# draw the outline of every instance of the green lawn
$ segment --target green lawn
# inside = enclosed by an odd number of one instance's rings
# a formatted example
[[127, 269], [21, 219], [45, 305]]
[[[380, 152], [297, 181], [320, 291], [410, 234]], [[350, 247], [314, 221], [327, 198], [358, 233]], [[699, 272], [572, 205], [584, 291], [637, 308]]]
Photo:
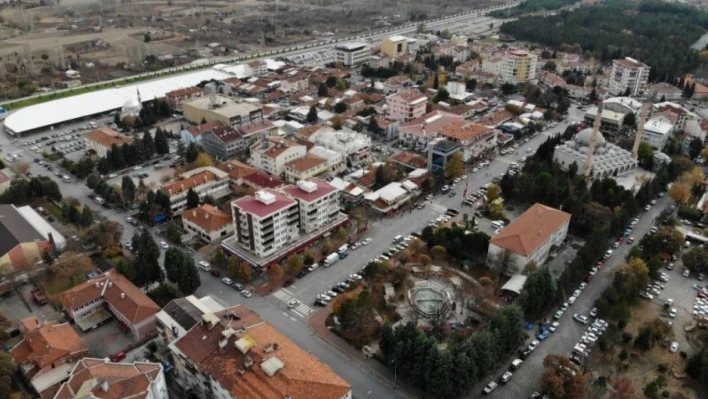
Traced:
[[82, 273], [82, 275], [75, 277], [73, 284], [70, 278], [66, 277], [53, 276], [49, 276], [43, 280], [42, 284], [46, 291], [49, 296], [54, 296], [63, 292], [79, 284], [85, 280], [85, 278]]

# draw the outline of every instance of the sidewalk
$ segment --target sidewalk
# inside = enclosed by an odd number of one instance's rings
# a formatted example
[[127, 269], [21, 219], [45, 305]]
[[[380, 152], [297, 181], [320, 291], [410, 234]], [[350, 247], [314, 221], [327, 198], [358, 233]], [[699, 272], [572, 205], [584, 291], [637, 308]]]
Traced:
[[425, 393], [408, 382], [398, 378], [394, 387], [394, 372], [386, 367], [377, 360], [373, 358], [367, 358], [362, 351], [358, 350], [352, 346], [343, 339], [329, 330], [325, 324], [326, 320], [332, 312], [332, 306], [330, 303], [327, 307], [311, 316], [308, 321], [309, 326], [316, 335], [331, 346], [343, 353], [350, 359], [358, 363], [361, 367], [380, 381], [397, 391], [396, 398], [421, 398], [425, 397]]

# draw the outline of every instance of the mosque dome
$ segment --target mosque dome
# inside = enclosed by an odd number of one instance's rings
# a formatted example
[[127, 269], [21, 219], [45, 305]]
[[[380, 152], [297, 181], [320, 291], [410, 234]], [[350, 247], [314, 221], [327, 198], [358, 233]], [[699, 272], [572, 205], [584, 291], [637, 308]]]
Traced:
[[[592, 128], [587, 128], [575, 134], [574, 140], [577, 146], [584, 146], [589, 147], [592, 135]], [[596, 147], [600, 147], [605, 145], [606, 141], [602, 133], [598, 131], [596, 145]]]

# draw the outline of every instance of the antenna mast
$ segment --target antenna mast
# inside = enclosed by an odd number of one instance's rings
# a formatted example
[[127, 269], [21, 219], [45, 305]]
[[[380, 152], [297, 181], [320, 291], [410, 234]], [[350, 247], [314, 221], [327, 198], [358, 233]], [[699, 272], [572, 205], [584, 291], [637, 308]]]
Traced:
[[638, 158], [638, 149], [642, 139], [644, 132], [644, 128], [645, 120], [647, 117], [650, 107], [650, 103], [647, 102], [642, 105], [639, 117], [637, 121], [637, 131], [633, 147], [632, 154], [633, 157], [636, 161]]
[[598, 135], [601, 123], [601, 119], [602, 109], [603, 107], [601, 102], [598, 108], [597, 113], [594, 121], [592, 133], [585, 162], [583, 169], [583, 173], [585, 177], [589, 177], [591, 175], [593, 160], [594, 153], [596, 145]]

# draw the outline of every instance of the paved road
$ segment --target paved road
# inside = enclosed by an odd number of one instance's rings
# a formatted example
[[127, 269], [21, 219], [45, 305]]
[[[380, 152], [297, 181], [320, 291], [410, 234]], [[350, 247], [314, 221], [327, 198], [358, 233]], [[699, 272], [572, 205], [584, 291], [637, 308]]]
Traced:
[[[449, 26], [457, 26], [466, 21], [478, 23], [474, 20], [491, 11], [513, 7], [522, 2], [518, 1], [477, 11], [473, 10], [465, 14], [461, 14], [412, 23], [394, 29], [371, 32], [365, 32], [355, 35], [338, 39], [316, 40], [310, 43], [304, 43], [295, 47], [286, 46], [277, 48], [264, 52], [225, 57], [217, 57], [196, 67], [207, 68], [217, 64], [235, 63], [255, 59], [278, 57], [285, 57], [331, 49], [337, 42], [344, 42], [352, 40], [368, 39], [377, 41], [389, 36], [400, 35], [415, 32], [419, 23], [424, 23], [427, 29], [442, 30]], [[72, 90], [79, 90], [83, 88], [109, 84], [129, 83], [132, 79], [152, 76], [156, 78], [163, 77], [169, 73], [173, 74], [191, 72], [188, 68], [192, 68], [196, 66], [189, 64], [181, 67], [168, 68], [158, 71], [84, 85], [70, 89], [58, 90], [52, 93], [59, 93]], [[40, 93], [31, 96], [0, 102], [0, 106], [22, 100], [44, 96], [48, 93]], [[482, 32], [478, 29], [469, 24], [465, 24], [465, 31]], [[479, 26], [488, 26], [491, 21], [486, 20]], [[293, 50], [283, 52], [278, 54], [278, 51], [285, 50], [293, 47]], [[498, 29], [500, 22], [495, 22], [494, 29]]]
[[[575, 313], [587, 315], [594, 306], [595, 301], [612, 281], [613, 272], [621, 265], [631, 249], [632, 245], [622, 244], [604, 264], [602, 268], [584, 290], [582, 294], [561, 318], [559, 329], [539, 345], [537, 349], [527, 358], [508, 384], [501, 386], [489, 395], [490, 398], [527, 398], [535, 391], [540, 391], [539, 381], [544, 371], [542, 362], [546, 355], [551, 354], [570, 355], [572, 349], [579, 341], [583, 333], [588, 327], [574, 321], [571, 316]], [[659, 216], [661, 212], [673, 202], [668, 195], [658, 199], [656, 204], [648, 211], [643, 213], [632, 234], [635, 238], [635, 244], [639, 243], [644, 235], [649, 232], [655, 218]], [[509, 363], [492, 374], [493, 378], [489, 378], [475, 388], [474, 393], [479, 393], [489, 381], [497, 379], [507, 370]]]

